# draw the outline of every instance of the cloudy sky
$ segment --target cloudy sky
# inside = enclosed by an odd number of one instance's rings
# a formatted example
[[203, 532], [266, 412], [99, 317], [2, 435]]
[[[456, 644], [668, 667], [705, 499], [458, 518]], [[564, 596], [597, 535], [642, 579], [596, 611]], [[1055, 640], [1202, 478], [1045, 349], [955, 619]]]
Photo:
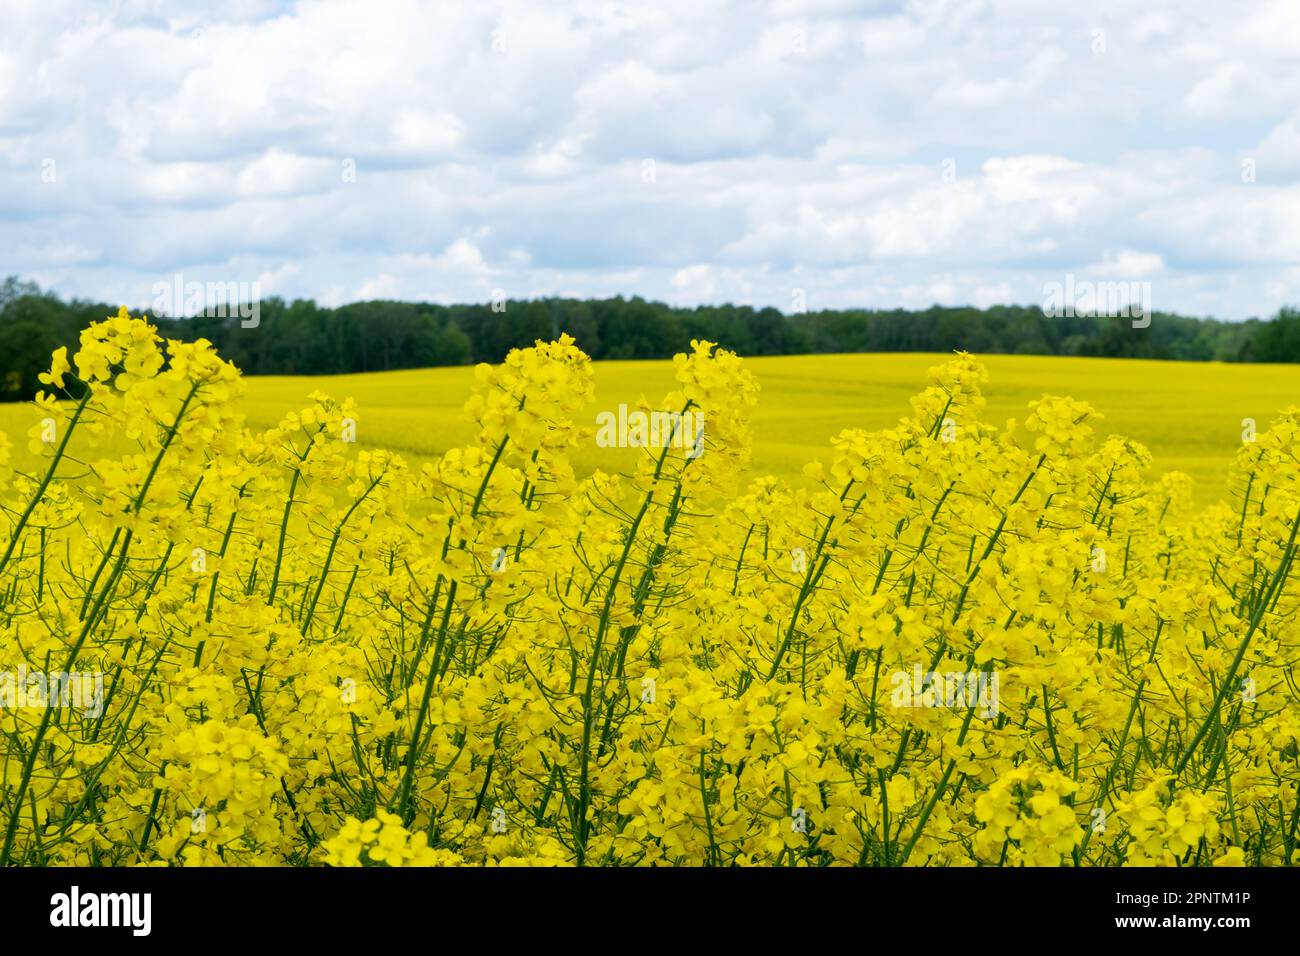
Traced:
[[160, 279], [258, 283], [261, 292], [337, 303], [370, 297], [485, 302], [496, 288], [510, 296], [639, 294], [678, 303], [747, 302], [790, 310], [801, 290], [808, 307], [1041, 303], [1047, 282], [1148, 280], [1155, 309], [1242, 319], [1300, 301], [1300, 2], [1120, 1], [1075, 4], [1022, 0], [662, 2], [230, 2], [0, 0], [0, 274], [17, 273], [63, 293], [146, 307]]

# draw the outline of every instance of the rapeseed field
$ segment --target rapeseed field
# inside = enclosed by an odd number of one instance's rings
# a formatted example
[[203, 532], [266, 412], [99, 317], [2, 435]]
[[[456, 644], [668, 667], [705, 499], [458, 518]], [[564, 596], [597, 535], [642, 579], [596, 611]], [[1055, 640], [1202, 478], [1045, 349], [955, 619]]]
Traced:
[[[703, 341], [670, 362], [595, 367], [569, 338], [514, 352], [499, 366], [328, 380], [246, 380], [207, 345], [165, 341], [125, 311], [84, 331], [77, 353], [56, 352], [36, 406], [6, 413], [20, 422], [0, 453], [0, 865], [795, 865], [950, 866], [1283, 865], [1295, 862], [1300, 802], [1297, 533], [1300, 528], [1300, 407], [1286, 407], [1290, 370], [1013, 358], [878, 356], [745, 360]], [[1222, 495], [1200, 508], [1186, 471], [1203, 475]]]

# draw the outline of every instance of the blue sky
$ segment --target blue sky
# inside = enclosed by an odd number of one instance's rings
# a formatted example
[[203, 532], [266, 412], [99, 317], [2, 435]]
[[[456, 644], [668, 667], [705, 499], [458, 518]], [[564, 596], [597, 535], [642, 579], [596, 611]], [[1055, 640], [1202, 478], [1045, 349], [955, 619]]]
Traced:
[[1042, 302], [1044, 285], [1066, 279], [1150, 282], [1153, 308], [1239, 319], [1300, 302], [1300, 3], [1280, 2], [840, 2], [482, 3], [385, 1], [316, 3], [0, 0], [0, 273], [24, 275], [62, 293], [147, 307], [154, 286], [180, 272], [187, 281], [256, 283], [261, 293], [338, 303], [370, 297], [484, 302], [492, 296], [637, 294], [681, 304], [731, 301], [790, 308], [800, 292], [809, 309]]

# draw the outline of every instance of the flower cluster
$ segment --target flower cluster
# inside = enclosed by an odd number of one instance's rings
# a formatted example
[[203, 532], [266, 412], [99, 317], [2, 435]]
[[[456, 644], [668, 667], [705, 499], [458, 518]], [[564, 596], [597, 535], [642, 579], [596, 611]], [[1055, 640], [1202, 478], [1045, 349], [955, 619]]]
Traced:
[[410, 833], [395, 814], [380, 810], [376, 816], [363, 822], [349, 816], [339, 831], [322, 845], [326, 864], [333, 866], [352, 867], [365, 866], [414, 867], [448, 865], [455, 865], [461, 861], [458, 855], [446, 850], [436, 850], [429, 847], [425, 833]]
[[1186, 476], [1150, 477], [1147, 449], [1118, 436], [1097, 437], [1098, 412], [1076, 399], [1044, 394], [1020, 425], [983, 422], [985, 369], [967, 354], [941, 365], [895, 427], [843, 430], [798, 482], [744, 477], [758, 385], [739, 357], [702, 340], [674, 360], [675, 382], [655, 409], [703, 420], [702, 445], [644, 444], [628, 473], [577, 475], [569, 457], [591, 439], [592, 363], [567, 336], [480, 367], [465, 411], [479, 429], [474, 441], [418, 468], [357, 438], [365, 423], [354, 403], [317, 393], [273, 428], [252, 432], [240, 414], [241, 376], [205, 342], [171, 342], [125, 311], [84, 331], [77, 353], [55, 352], [29, 437], [40, 465], [25, 472], [0, 435], [0, 671], [102, 676], [100, 706], [75, 708], [51, 692], [42, 707], [0, 705], [0, 865], [946, 865], [1266, 865], [1295, 863], [1300, 802], [1300, 717], [1297, 710], [1300, 409], [1290, 409], [1241, 451], [1230, 477], [1233, 500], [1194, 514]]

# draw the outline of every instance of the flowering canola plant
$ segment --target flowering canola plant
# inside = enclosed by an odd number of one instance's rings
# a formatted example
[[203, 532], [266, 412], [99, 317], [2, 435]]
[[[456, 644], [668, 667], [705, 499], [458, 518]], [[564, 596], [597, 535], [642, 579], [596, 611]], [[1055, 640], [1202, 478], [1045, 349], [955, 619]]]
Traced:
[[[630, 473], [577, 478], [568, 457], [593, 435], [591, 362], [567, 336], [480, 367], [466, 408], [479, 438], [416, 470], [394, 453], [356, 449], [357, 408], [320, 394], [268, 432], [250, 433], [238, 412], [241, 376], [205, 342], [171, 342], [125, 311], [83, 331], [77, 353], [55, 352], [29, 437], [41, 467], [22, 474], [0, 439], [0, 676], [0, 865], [882, 865], [1286, 865], [1296, 862], [1300, 809], [1297, 534], [1300, 523], [1300, 408], [1291, 407], [1236, 456], [1230, 502], [1193, 514], [1185, 476], [1146, 480], [1150, 455], [1133, 441], [1095, 436], [1098, 414], [1084, 402], [1047, 394], [1029, 408], [1024, 430], [981, 422], [983, 367], [963, 353], [940, 367], [895, 428], [841, 431], [800, 489], [768, 477], [742, 485], [758, 385], [736, 355], [701, 341], [674, 360], [676, 387], [655, 411], [701, 417], [704, 442], [641, 447]], [[58, 675], [97, 675], [94, 699], [70, 699]]]

